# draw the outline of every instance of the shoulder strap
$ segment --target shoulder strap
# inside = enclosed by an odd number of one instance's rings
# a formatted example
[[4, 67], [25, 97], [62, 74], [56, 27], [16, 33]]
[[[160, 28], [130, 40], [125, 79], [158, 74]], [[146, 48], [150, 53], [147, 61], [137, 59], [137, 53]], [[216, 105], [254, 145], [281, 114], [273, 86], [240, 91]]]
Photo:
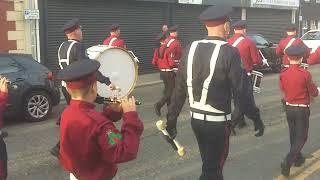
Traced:
[[285, 48], [284, 51], [291, 46], [296, 39], [297, 38], [292, 38], [288, 43]]
[[167, 48], [169, 48], [171, 44], [175, 41], [175, 39], [171, 39], [167, 44]]
[[234, 47], [236, 47], [241, 41], [245, 39], [245, 38], [241, 36], [242, 37], [240, 37], [231, 45]]
[[113, 37], [110, 41], [108, 45], [108, 46], [112, 46], [113, 42], [118, 39], [115, 37]]

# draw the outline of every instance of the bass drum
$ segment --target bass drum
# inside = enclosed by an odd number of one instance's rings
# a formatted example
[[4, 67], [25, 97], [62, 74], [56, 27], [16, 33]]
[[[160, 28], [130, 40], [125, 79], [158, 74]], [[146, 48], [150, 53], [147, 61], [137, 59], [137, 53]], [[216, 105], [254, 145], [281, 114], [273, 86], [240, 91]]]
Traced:
[[98, 92], [99, 96], [107, 98], [119, 97], [120, 98], [129, 95], [133, 90], [136, 84], [138, 76], [138, 66], [136, 58], [133, 53], [121, 48], [115, 47], [111, 47], [103, 45], [96, 45], [98, 46], [93, 46], [87, 49], [87, 53], [89, 58], [99, 61], [101, 65], [99, 70], [104, 76], [109, 77], [111, 82], [119, 89], [115, 91], [112, 91], [104, 84], [97, 82]]

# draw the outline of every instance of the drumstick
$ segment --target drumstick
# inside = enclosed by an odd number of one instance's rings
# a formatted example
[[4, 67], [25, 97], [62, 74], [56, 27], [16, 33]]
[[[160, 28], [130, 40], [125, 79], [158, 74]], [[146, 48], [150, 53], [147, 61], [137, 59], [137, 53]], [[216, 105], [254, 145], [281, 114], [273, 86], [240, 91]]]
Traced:
[[[166, 129], [165, 128], [166, 125], [165, 124], [162, 120], [158, 120], [160, 121], [157, 121], [156, 125], [157, 127], [164, 135], [169, 137], [170, 139], [170, 136]], [[184, 147], [181, 145], [180, 144], [176, 139], [174, 139], [172, 140], [177, 150], [176, 150], [179, 156], [182, 156], [180, 157], [184, 156], [185, 152], [184, 151]]]
[[[263, 60], [267, 60], [264, 56], [262, 52], [261, 51], [260, 49], [259, 52], [261, 56], [262, 56]], [[269, 65], [267, 61], [266, 62], [266, 63], [269, 68]]]

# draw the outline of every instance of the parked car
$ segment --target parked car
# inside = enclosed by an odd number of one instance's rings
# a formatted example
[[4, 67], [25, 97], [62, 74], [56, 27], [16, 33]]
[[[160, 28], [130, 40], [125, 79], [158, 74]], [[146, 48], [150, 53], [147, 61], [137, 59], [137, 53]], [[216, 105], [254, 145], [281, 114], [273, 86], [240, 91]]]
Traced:
[[6, 107], [5, 116], [14, 117], [22, 117], [28, 121], [36, 122], [46, 120], [51, 111], [53, 106], [58, 105], [60, 101], [60, 92], [58, 87], [54, 84], [52, 72], [47, 68], [33, 59], [30, 55], [20, 54], [16, 54], [0, 53], [0, 75], [7, 77], [10, 81], [8, 102]]
[[314, 52], [319, 46], [320, 48], [320, 30], [311, 30], [307, 32], [301, 37], [301, 38], [306, 45], [310, 48], [311, 52]]
[[272, 70], [272, 72], [279, 73], [281, 70], [282, 61], [281, 58], [277, 58], [276, 53], [277, 44], [272, 44], [274, 43], [270, 42], [265, 38], [262, 35], [253, 33], [249, 33], [246, 35], [256, 43], [257, 47], [261, 52], [266, 59], [267, 59], [269, 66], [257, 66], [253, 69], [260, 71], [258, 70]]

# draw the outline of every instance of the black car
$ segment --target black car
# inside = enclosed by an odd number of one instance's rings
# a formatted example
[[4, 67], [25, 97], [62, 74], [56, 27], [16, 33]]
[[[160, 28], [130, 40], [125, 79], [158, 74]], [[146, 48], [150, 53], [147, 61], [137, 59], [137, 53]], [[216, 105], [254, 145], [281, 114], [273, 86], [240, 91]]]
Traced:
[[272, 72], [279, 73], [281, 70], [282, 61], [281, 58], [277, 58], [276, 54], [276, 50], [277, 44], [272, 44], [274, 43], [270, 42], [260, 34], [249, 33], [246, 35], [256, 43], [257, 47], [261, 52], [266, 59], [267, 59], [269, 66], [257, 66], [253, 68], [256, 70], [272, 70]]
[[53, 106], [58, 105], [60, 101], [60, 92], [58, 87], [54, 84], [52, 72], [47, 68], [35, 60], [29, 55], [20, 54], [16, 54], [0, 53], [0, 75], [7, 77], [10, 81], [8, 102], [6, 107], [5, 116], [23, 118], [29, 121], [41, 121], [46, 119], [50, 113]]

